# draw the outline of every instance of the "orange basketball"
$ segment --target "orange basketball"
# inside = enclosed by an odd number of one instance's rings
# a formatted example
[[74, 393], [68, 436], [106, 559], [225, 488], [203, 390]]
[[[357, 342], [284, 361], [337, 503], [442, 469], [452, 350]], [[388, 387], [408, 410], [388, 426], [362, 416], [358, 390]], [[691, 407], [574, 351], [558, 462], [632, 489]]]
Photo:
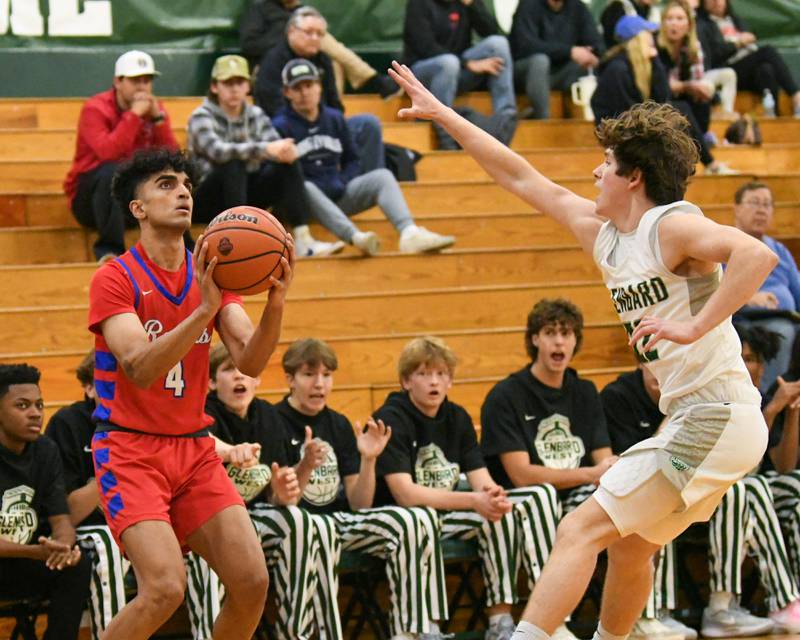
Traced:
[[283, 271], [280, 260], [282, 256], [289, 257], [286, 242], [286, 232], [280, 222], [268, 212], [252, 206], [237, 206], [218, 214], [208, 225], [204, 233], [204, 241], [208, 243], [206, 262], [217, 256], [217, 263], [213, 275], [215, 283], [222, 289], [242, 295], [258, 294], [273, 285], [269, 277], [281, 278]]

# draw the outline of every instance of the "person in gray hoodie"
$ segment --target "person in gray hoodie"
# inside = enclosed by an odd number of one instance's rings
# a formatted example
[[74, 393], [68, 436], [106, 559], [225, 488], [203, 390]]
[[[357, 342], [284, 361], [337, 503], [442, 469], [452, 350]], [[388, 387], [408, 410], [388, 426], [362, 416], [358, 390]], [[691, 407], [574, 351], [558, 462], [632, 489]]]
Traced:
[[308, 226], [313, 211], [298, 158], [298, 152], [293, 140], [281, 137], [266, 114], [258, 107], [247, 104], [246, 97], [250, 89], [250, 74], [247, 62], [242, 56], [226, 55], [217, 59], [212, 69], [209, 93], [203, 104], [191, 114], [188, 125], [187, 147], [197, 167], [199, 181], [195, 188], [194, 222], [208, 222], [218, 213], [234, 206], [245, 204], [265, 208], [271, 207], [277, 218], [292, 228], [297, 256], [323, 256], [339, 252], [345, 246], [342, 242], [327, 243], [313, 239]]

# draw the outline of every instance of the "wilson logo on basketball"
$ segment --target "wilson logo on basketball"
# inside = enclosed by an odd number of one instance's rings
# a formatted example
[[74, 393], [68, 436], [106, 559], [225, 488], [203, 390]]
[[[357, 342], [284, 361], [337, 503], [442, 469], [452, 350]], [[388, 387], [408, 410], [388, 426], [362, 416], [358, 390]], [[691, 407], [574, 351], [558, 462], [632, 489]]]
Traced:
[[228, 256], [232, 252], [234, 248], [233, 244], [228, 237], [223, 237], [218, 243], [217, 248], [220, 254], [224, 256]]
[[208, 229], [224, 222], [244, 222], [253, 224], [257, 224], [258, 220], [257, 216], [240, 212], [235, 212], [227, 211], [217, 215], [208, 225]]

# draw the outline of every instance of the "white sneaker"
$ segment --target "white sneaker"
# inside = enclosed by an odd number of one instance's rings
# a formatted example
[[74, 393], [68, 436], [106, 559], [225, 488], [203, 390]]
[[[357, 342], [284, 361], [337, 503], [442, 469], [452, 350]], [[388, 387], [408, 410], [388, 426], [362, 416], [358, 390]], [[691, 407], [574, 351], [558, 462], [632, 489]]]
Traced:
[[701, 628], [701, 634], [706, 637], [715, 638], [758, 636], [768, 634], [772, 631], [774, 624], [772, 620], [755, 616], [739, 606], [734, 606], [727, 609], [713, 610], [706, 607], [703, 612]]
[[640, 618], [635, 624], [629, 636], [629, 640], [683, 640], [683, 635], [673, 630], [655, 618]]
[[698, 634], [696, 630], [684, 624], [678, 620], [672, 617], [667, 610], [659, 615], [659, 621], [667, 627], [681, 634], [685, 640], [697, 640]]
[[415, 226], [403, 230], [399, 243], [399, 248], [402, 253], [418, 253], [439, 250], [450, 246], [454, 244], [455, 240], [454, 236], [448, 235], [441, 235], [430, 231], [423, 227]]
[[549, 640], [579, 640], [569, 629], [566, 625], [562, 623], [554, 632], [551, 636]]
[[490, 624], [484, 635], [484, 640], [510, 640], [515, 630], [516, 626], [511, 615], [509, 614], [503, 614], [499, 620], [493, 624]]
[[738, 175], [741, 173], [739, 171], [732, 168], [725, 163], [721, 162], [717, 162], [714, 166], [710, 165], [705, 169], [704, 174], [709, 175], [718, 175], [722, 176], [731, 175]]
[[365, 254], [371, 256], [376, 255], [380, 250], [380, 240], [376, 233], [371, 231], [363, 232], [358, 230], [353, 236], [351, 241], [353, 245]]
[[295, 253], [298, 258], [307, 257], [318, 257], [332, 255], [341, 252], [346, 244], [340, 240], [332, 243], [324, 242], [316, 240], [312, 238], [299, 238], [295, 239]]

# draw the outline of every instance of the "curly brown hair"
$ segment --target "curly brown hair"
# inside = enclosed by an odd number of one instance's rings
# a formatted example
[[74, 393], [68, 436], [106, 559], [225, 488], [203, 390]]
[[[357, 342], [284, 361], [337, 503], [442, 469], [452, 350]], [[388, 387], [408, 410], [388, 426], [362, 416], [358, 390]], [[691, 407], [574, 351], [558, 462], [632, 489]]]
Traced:
[[559, 325], [573, 330], [576, 338], [576, 343], [573, 355], [577, 355], [582, 343], [582, 333], [584, 322], [582, 312], [575, 304], [565, 298], [556, 298], [554, 299], [542, 299], [535, 303], [528, 315], [525, 336], [525, 347], [531, 361], [535, 362], [538, 355], [538, 347], [533, 344], [532, 337], [537, 334], [545, 327], [549, 325]]
[[637, 168], [641, 171], [647, 197], [658, 206], [683, 199], [689, 179], [695, 172], [695, 167], [699, 159], [698, 147], [689, 134], [690, 128], [688, 120], [676, 109], [670, 105], [648, 101], [632, 107], [615, 118], [604, 119], [596, 129], [596, 137], [602, 146], [612, 150], [618, 165], [617, 175], [628, 176]]

